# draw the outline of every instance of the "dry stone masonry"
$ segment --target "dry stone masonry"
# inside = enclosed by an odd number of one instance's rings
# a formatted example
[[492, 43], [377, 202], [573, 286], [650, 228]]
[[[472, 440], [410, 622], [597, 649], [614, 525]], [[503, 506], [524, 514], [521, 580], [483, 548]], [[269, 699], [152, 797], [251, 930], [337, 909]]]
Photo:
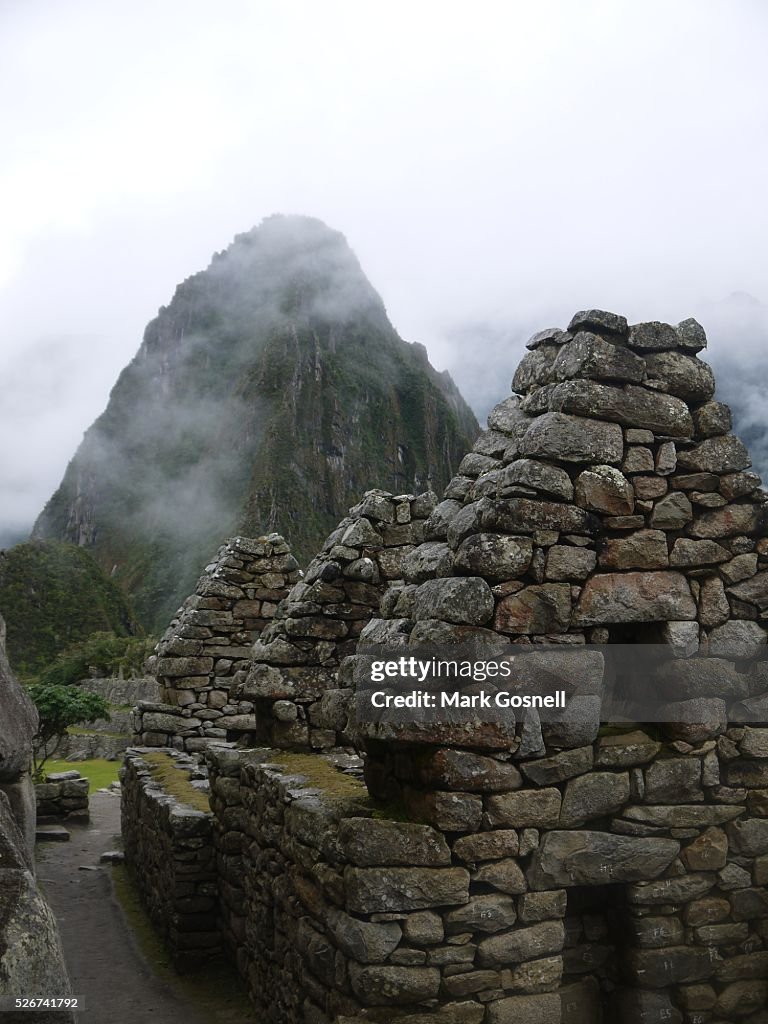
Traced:
[[299, 567], [284, 539], [276, 534], [258, 538], [234, 537], [222, 546], [199, 580], [194, 594], [187, 598], [158, 645], [156, 656], [147, 665], [157, 678], [162, 690], [161, 702], [140, 701], [135, 712], [134, 737], [138, 745], [176, 748], [190, 752], [203, 750], [212, 739], [246, 739], [255, 727], [252, 703], [234, 695], [249, 666], [253, 642], [271, 618], [279, 603], [299, 578]]
[[418, 495], [395, 495], [372, 489], [343, 519], [281, 605], [253, 648], [251, 670], [237, 692], [240, 698], [255, 705], [258, 741], [270, 746], [300, 750], [328, 750], [350, 741], [346, 733], [352, 690], [339, 684], [338, 671], [344, 657], [354, 652], [359, 634], [372, 616], [378, 615], [382, 594], [394, 581], [401, 580], [424, 537], [424, 524], [438, 502], [431, 492]]
[[35, 785], [36, 811], [38, 824], [61, 820], [78, 821], [87, 821], [89, 817], [89, 780], [81, 775], [77, 769], [63, 772], [49, 773], [45, 776], [44, 781]]
[[[768, 505], [743, 444], [730, 433], [730, 411], [715, 399], [713, 373], [698, 356], [707, 339], [697, 322], [629, 324], [616, 314], [593, 310], [577, 313], [567, 329], [536, 334], [513, 380], [514, 396], [499, 404], [440, 501], [373, 494], [341, 525], [265, 631], [238, 695], [270, 724], [259, 739], [280, 746], [317, 749], [354, 740], [364, 755], [365, 786], [355, 780], [355, 758], [208, 745], [211, 826], [221, 947], [247, 980], [259, 1020], [284, 1024], [767, 1024], [768, 1010], [768, 709], [764, 664], [768, 615]], [[610, 644], [665, 644], [676, 657], [659, 670], [671, 696], [659, 723], [601, 724], [599, 696], [546, 720], [534, 714], [424, 730], [405, 723], [346, 719], [361, 658], [343, 656], [376, 643], [398, 651], [474, 640], [601, 661]]]

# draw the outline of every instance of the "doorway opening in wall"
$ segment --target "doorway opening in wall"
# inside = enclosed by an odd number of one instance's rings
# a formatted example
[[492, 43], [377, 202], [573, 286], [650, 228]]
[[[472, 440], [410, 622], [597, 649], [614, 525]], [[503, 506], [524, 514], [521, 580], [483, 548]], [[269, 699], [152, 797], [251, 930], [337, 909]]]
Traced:
[[[619, 884], [601, 886], [575, 886], [567, 889], [567, 907], [565, 921], [565, 944], [563, 952], [563, 979], [564, 993], [578, 990], [590, 993], [590, 1024], [610, 1024], [614, 1021], [615, 997], [621, 985], [621, 960], [627, 945], [629, 931], [625, 887]], [[567, 1014], [567, 998], [563, 999], [563, 1021], [576, 1021], [583, 1018]]]

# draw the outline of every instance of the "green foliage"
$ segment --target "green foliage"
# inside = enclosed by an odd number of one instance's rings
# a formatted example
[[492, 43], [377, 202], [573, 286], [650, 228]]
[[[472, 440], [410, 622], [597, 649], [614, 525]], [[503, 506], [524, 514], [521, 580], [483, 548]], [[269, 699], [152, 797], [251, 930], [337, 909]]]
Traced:
[[44, 684], [40, 683], [31, 685], [29, 693], [39, 713], [39, 727], [33, 742], [33, 756], [35, 776], [39, 778], [43, 773], [43, 767], [48, 757], [55, 753], [69, 726], [80, 725], [110, 718], [107, 701], [99, 695], [88, 692], [73, 686]]
[[100, 676], [137, 675], [141, 673], [144, 662], [151, 654], [157, 639], [150, 637], [128, 637], [106, 632], [98, 632], [61, 652], [52, 664], [40, 674], [38, 682], [43, 685], [71, 685], [94, 673]]
[[35, 541], [18, 545], [0, 553], [0, 613], [6, 621], [8, 658], [21, 678], [29, 679], [55, 660], [61, 650], [99, 631], [128, 636], [138, 631], [126, 598], [118, 586], [103, 571], [89, 552], [75, 545], [53, 541]]

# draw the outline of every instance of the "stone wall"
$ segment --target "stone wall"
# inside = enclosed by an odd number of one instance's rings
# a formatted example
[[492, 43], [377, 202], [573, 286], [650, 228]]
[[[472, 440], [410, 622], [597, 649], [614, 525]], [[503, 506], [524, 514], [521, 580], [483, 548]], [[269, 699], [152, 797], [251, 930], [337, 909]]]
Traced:
[[250, 672], [238, 690], [239, 696], [255, 704], [257, 741], [266, 745], [299, 750], [327, 750], [350, 743], [346, 730], [352, 691], [338, 682], [340, 661], [354, 650], [362, 629], [371, 617], [378, 615], [382, 595], [394, 581], [402, 579], [414, 551], [424, 538], [424, 523], [438, 502], [431, 492], [419, 495], [395, 495], [372, 489], [344, 518], [284, 601], [254, 647]]
[[89, 780], [81, 775], [79, 771], [74, 770], [47, 774], [43, 783], [38, 783], [35, 787], [36, 809], [38, 823], [53, 820], [70, 820], [87, 821], [89, 816]]
[[276, 534], [254, 539], [236, 536], [222, 546], [197, 583], [195, 593], [188, 598], [167, 629], [146, 668], [155, 675], [162, 689], [161, 701], [139, 701], [134, 717], [134, 741], [140, 746], [169, 747], [199, 753], [212, 740], [239, 738], [246, 742], [254, 727], [252, 702], [235, 697], [235, 691], [249, 667], [252, 645], [292, 585], [299, 579], [298, 565], [284, 539]]
[[217, 883], [210, 812], [191, 805], [187, 800], [168, 791], [168, 783], [152, 774], [160, 760], [179, 777], [172, 789], [183, 792], [190, 784], [183, 760], [177, 768], [170, 752], [160, 752], [129, 750], [121, 774], [122, 826], [126, 863], [152, 922], [162, 937], [178, 970], [187, 971], [207, 962], [220, 952], [220, 943], [217, 922]]
[[[352, 780], [337, 787], [320, 756], [281, 757], [277, 752], [209, 751], [219, 876], [227, 881], [221, 910], [229, 940], [261, 1017], [273, 1022], [322, 1024], [383, 1007], [394, 1018], [503, 1024], [687, 1021], [759, 1020], [768, 992], [768, 820], [764, 815], [768, 730], [745, 728], [693, 748], [667, 747], [640, 731], [603, 737], [593, 745], [518, 764], [466, 752], [437, 750], [420, 772], [441, 799], [442, 827], [387, 818], [389, 804], [375, 804]], [[404, 756], [400, 773], [409, 778], [416, 766]]]
[[[317, 749], [354, 739], [364, 750], [364, 787], [349, 760], [341, 773], [321, 754], [208, 748], [217, 883], [218, 925], [224, 947], [246, 979], [260, 1018], [278, 1024], [428, 1024], [731, 1024], [766, 1024], [768, 981], [768, 702], [759, 654], [765, 650], [768, 582], [767, 498], [715, 392], [711, 370], [695, 356], [707, 342], [696, 321], [629, 325], [617, 315], [594, 310], [577, 314], [567, 329], [536, 334], [513, 382], [517, 395], [500, 404], [439, 505], [388, 518], [400, 499], [379, 494], [339, 528], [257, 645], [255, 662], [238, 692], [268, 724], [262, 737], [280, 745]], [[606, 728], [594, 699], [547, 722], [530, 713], [497, 726], [424, 731], [405, 724], [346, 721], [353, 690], [355, 638], [396, 650], [482, 639], [513, 652], [516, 645], [560, 644], [600, 658], [605, 644], [669, 644], [677, 655], [673, 692], [658, 723]], [[390, 543], [399, 550], [376, 616], [370, 563]], [[356, 603], [346, 590], [349, 580], [372, 588]], [[408, 539], [395, 528], [417, 522]], [[365, 605], [369, 615], [339, 613]]]

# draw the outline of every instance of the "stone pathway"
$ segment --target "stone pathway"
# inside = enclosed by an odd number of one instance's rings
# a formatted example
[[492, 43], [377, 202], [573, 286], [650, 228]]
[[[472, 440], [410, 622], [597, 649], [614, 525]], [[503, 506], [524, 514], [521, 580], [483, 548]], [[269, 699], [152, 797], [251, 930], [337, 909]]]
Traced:
[[68, 826], [72, 836], [67, 844], [37, 844], [38, 879], [58, 920], [74, 993], [85, 1000], [86, 1009], [76, 1018], [83, 1024], [134, 1024], [154, 1021], [158, 1024], [210, 1024], [210, 1018], [176, 992], [157, 975], [138, 947], [113, 890], [110, 866], [99, 864], [100, 854], [115, 848], [120, 829], [120, 797], [98, 792], [90, 798], [91, 824]]

